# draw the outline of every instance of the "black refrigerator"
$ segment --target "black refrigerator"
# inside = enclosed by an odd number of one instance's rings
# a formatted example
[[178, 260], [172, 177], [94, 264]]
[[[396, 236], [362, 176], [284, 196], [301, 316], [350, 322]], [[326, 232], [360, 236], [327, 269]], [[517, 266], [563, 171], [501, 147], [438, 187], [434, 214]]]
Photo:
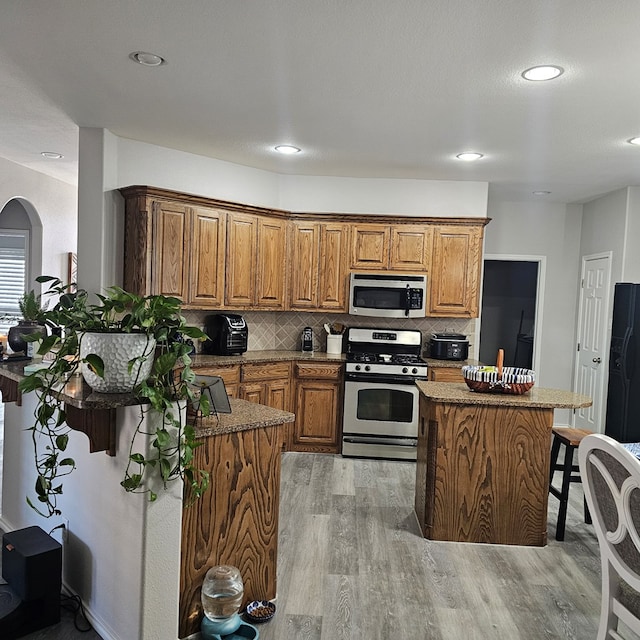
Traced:
[[609, 354], [609, 373], [605, 433], [621, 442], [640, 442], [640, 284], [624, 283], [615, 283], [611, 347]]

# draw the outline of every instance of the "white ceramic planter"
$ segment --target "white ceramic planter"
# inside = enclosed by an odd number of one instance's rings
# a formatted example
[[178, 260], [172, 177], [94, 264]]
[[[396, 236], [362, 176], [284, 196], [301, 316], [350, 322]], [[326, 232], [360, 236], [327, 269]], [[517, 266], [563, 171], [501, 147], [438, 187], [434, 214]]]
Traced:
[[[83, 360], [89, 354], [97, 354], [104, 361], [104, 377], [102, 378], [93, 372], [87, 364], [83, 362], [81, 366], [81, 371], [86, 382], [95, 391], [102, 393], [124, 393], [131, 392], [136, 385], [145, 380], [150, 374], [153, 363], [156, 340], [143, 334], [129, 333], [85, 333], [81, 336], [80, 345], [80, 356]], [[129, 374], [129, 361], [136, 358], [143, 358], [136, 361]]]

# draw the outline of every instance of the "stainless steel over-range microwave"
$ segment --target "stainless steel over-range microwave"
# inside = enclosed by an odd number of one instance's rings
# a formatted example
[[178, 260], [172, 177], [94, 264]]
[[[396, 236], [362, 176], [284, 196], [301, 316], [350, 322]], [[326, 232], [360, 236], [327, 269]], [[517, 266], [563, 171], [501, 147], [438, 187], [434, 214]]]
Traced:
[[426, 309], [426, 290], [427, 278], [424, 274], [370, 273], [351, 273], [349, 297], [349, 313], [355, 315], [388, 318], [408, 318], [425, 317]]

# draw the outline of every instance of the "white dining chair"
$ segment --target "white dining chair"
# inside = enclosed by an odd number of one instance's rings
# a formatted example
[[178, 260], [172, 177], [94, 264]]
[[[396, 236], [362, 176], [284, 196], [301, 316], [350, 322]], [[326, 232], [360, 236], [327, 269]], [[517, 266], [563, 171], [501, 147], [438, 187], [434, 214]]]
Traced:
[[605, 435], [593, 434], [584, 438], [578, 448], [579, 465], [582, 482], [598, 540], [601, 558], [602, 576], [602, 600], [597, 640], [624, 640], [619, 629], [619, 620], [636, 634], [640, 635], [640, 503], [640, 460], [617, 441]]

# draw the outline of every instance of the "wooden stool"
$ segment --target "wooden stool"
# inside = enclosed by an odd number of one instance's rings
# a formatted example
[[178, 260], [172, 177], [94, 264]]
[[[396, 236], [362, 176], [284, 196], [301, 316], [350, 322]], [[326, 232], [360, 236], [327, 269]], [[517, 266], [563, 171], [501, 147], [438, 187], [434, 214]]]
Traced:
[[[569, 493], [570, 482], [581, 482], [578, 465], [573, 463], [573, 455], [583, 438], [593, 433], [588, 430], [566, 427], [554, 427], [552, 429], [553, 437], [551, 455], [549, 493], [560, 500], [556, 530], [556, 540], [560, 541], [564, 540], [565, 524]], [[562, 484], [560, 490], [552, 485], [555, 470], [562, 470]], [[585, 498], [584, 503], [584, 514], [585, 522], [589, 524], [592, 522]], [[557, 461], [561, 445], [564, 445], [564, 462], [558, 465]]]

